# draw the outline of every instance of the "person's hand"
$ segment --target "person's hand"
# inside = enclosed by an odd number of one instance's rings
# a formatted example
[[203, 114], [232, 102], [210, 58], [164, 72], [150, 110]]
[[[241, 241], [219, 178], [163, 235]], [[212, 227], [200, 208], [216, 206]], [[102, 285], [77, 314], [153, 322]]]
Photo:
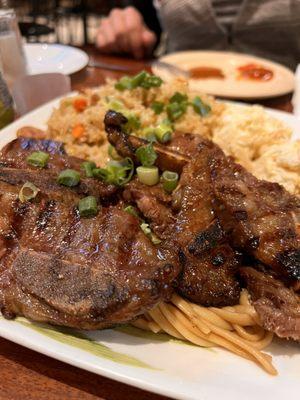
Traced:
[[109, 16], [103, 19], [98, 30], [96, 40], [96, 45], [101, 52], [108, 53], [127, 53], [132, 55], [138, 59], [142, 58], [150, 54], [154, 46], [156, 39], [155, 33], [149, 30], [145, 24], [141, 15], [134, 7], [128, 7], [124, 9], [115, 8], [110, 12]]

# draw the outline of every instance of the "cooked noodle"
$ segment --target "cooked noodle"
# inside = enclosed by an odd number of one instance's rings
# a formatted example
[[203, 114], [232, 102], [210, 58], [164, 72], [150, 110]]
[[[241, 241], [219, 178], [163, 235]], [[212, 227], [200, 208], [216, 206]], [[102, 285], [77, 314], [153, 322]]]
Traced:
[[190, 302], [175, 294], [172, 297], [170, 302], [166, 303], [161, 303], [142, 317], [134, 322], [133, 325], [142, 329], [151, 331], [155, 333], [164, 332], [178, 339], [185, 340], [202, 347], [220, 346], [240, 356], [255, 362], [272, 375], [276, 375], [277, 372], [273, 365], [271, 356], [260, 351], [270, 344], [273, 338], [273, 333], [265, 331], [259, 324], [259, 319], [257, 313], [249, 301], [249, 297], [247, 291], [243, 290], [241, 294], [239, 304], [232, 307], [217, 308], [213, 307], [206, 308]]

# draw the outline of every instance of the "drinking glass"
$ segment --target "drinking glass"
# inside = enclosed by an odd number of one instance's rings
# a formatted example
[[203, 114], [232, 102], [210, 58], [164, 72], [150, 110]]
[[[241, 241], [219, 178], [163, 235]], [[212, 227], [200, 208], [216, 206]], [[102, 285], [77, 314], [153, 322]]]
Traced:
[[12, 9], [0, 8], [0, 54], [3, 74], [7, 85], [11, 88], [16, 79], [23, 76], [27, 73], [26, 61], [23, 49], [21, 36], [19, 31], [15, 11]]

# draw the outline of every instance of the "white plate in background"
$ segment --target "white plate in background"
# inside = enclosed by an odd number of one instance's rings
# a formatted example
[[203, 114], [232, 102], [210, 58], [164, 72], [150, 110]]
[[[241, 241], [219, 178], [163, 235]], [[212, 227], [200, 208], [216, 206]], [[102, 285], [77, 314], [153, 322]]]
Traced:
[[[176, 341], [156, 340], [158, 336], [143, 338], [135, 336], [132, 332], [126, 333], [110, 329], [101, 331], [83, 332], [86, 339], [79, 338], [57, 331], [48, 324], [48, 328], [30, 323], [23, 318], [10, 321], [0, 317], [0, 336], [39, 352], [83, 369], [147, 390], [178, 399], [191, 400], [212, 400], [216, 399], [229, 400], [265, 400], [269, 398], [273, 400], [281, 400], [287, 397], [294, 399], [299, 398], [300, 386], [300, 353], [299, 344], [285, 341], [274, 341], [266, 351], [273, 356], [274, 364], [280, 374], [275, 377], [269, 375], [255, 364], [219, 348], [207, 349], [185, 344], [180, 344]], [[59, 98], [33, 111], [2, 130], [0, 137], [0, 148], [15, 137], [18, 128], [31, 125], [45, 130], [47, 121], [54, 107], [58, 106]], [[275, 117], [283, 121], [293, 129], [295, 139], [300, 139], [300, 120], [289, 114], [266, 109]], [[78, 333], [75, 329], [68, 331]]]
[[57, 44], [47, 44], [37, 43], [31, 44], [26, 43], [24, 47], [28, 67], [28, 71], [30, 75], [45, 73], [58, 72], [67, 75], [71, 74], [80, 70], [88, 64], [89, 58], [85, 52], [77, 48], [69, 46]]
[[[222, 97], [240, 99], [257, 99], [278, 96], [292, 92], [294, 88], [294, 73], [287, 68], [277, 63], [272, 62], [266, 59], [260, 58], [245, 54], [219, 51], [185, 51], [168, 54], [160, 58], [159, 61], [165, 62], [179, 67], [186, 70], [197, 67], [211, 67], [221, 69], [225, 76], [224, 79], [213, 78], [205, 79], [190, 79], [190, 89]], [[272, 79], [268, 81], [261, 81], [237, 79], [237, 68], [249, 64], [257, 64], [273, 71], [274, 75]], [[152, 66], [153, 73], [158, 75], [163, 79], [168, 81], [175, 77], [169, 70], [158, 66]]]

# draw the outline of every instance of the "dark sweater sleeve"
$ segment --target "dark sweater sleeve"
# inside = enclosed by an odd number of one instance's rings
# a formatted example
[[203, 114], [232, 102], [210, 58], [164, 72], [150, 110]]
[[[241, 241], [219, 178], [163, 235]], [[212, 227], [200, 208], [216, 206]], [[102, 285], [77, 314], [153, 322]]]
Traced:
[[151, 0], [126, 0], [121, 2], [124, 7], [130, 6], [130, 5], [136, 8], [142, 15], [146, 25], [147, 25], [149, 29], [156, 33], [157, 39], [157, 41], [160, 37], [161, 33], [161, 28], [157, 14], [156, 10]]

